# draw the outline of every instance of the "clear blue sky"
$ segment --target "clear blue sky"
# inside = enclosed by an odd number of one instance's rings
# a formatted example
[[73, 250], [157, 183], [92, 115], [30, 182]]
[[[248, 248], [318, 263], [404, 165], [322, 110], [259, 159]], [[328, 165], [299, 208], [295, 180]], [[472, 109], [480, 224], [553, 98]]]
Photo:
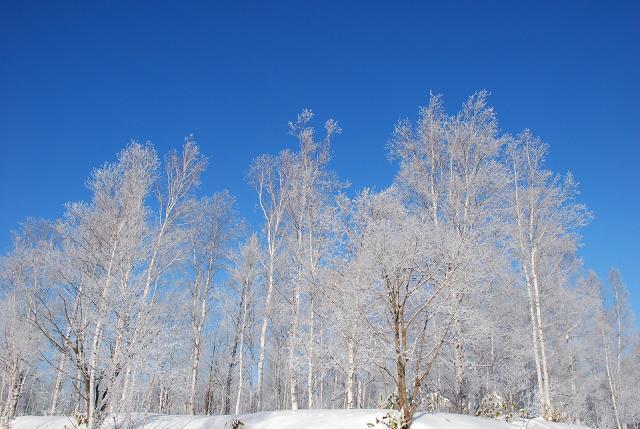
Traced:
[[396, 169], [386, 158], [385, 147], [396, 119], [416, 116], [417, 106], [426, 103], [429, 91], [444, 93], [449, 111], [457, 109], [466, 97], [478, 89], [489, 89], [503, 129], [514, 133], [528, 126], [552, 146], [548, 164], [557, 171], [571, 170], [581, 183], [582, 197], [596, 217], [584, 231], [585, 248], [581, 251], [586, 263], [604, 277], [610, 266], [618, 266], [631, 289], [636, 312], [640, 312], [640, 203], [638, 199], [640, 144], [640, 2], [541, 1], [395, 2], [247, 2], [242, 0], [225, 2], [37, 2], [0, 0], [0, 251], [9, 248], [9, 231], [28, 216], [59, 217], [66, 201], [88, 198], [83, 183], [91, 168], [111, 159], [131, 139], [152, 140], [161, 152], [180, 146], [184, 136], [193, 132], [212, 162], [202, 187], [205, 193], [228, 187], [238, 198], [241, 212], [251, 217], [255, 199], [242, 178], [253, 157], [296, 144], [287, 134], [286, 124], [304, 107], [315, 109], [319, 118], [336, 117], [344, 130], [334, 146], [333, 168], [355, 188], [388, 186]]

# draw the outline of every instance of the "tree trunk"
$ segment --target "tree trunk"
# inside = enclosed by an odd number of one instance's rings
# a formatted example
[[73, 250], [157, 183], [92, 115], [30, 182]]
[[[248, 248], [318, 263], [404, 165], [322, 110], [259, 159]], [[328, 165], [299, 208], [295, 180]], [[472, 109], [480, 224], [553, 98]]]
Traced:
[[[132, 370], [130, 366], [127, 366], [120, 401], [120, 409], [126, 411], [132, 411], [137, 409], [133, 405], [132, 407], [129, 401], [135, 399], [135, 398], [129, 394], [134, 392], [135, 388], [137, 369], [136, 367]], [[129, 408], [122, 408], [127, 407]]]
[[[617, 380], [618, 388], [619, 389], [622, 383], [622, 369], [621, 365], [622, 355], [622, 328], [621, 299], [618, 288], [614, 286], [615, 313], [616, 313], [617, 341], [616, 359], [617, 373], [615, 379]], [[627, 429], [627, 423], [622, 421], [622, 429]]]
[[610, 365], [609, 352], [609, 348], [605, 333], [603, 328], [600, 329], [603, 343], [605, 359], [605, 366], [608, 383], [616, 424], [616, 429], [622, 429], [623, 427], [621, 423], [619, 412], [619, 408], [617, 394], [617, 390], [614, 382], [612, 376]]
[[195, 414], [195, 390], [197, 382], [197, 374], [200, 362], [201, 345], [200, 344], [201, 339], [197, 327], [196, 332], [194, 336], [194, 340], [191, 361], [192, 363], [190, 371], [189, 394], [187, 402], [187, 413], [193, 415]]
[[108, 398], [98, 398], [97, 392], [96, 375], [97, 365], [100, 353], [100, 349], [104, 318], [106, 317], [105, 300], [110, 287], [116, 254], [119, 244], [119, 237], [124, 225], [124, 220], [119, 225], [112, 248], [107, 270], [105, 282], [101, 291], [100, 300], [98, 303], [97, 319], [95, 327], [88, 370], [88, 376], [87, 415], [87, 425], [88, 429], [95, 429], [97, 423], [95, 414], [97, 405], [99, 400], [103, 402]]
[[273, 276], [274, 272], [274, 254], [270, 254], [269, 257], [268, 277], [267, 288], [265, 299], [264, 312], [260, 334], [259, 349], [259, 355], [257, 365], [257, 382], [255, 399], [256, 401], [256, 406], [255, 411], [262, 411], [263, 407], [262, 401], [263, 375], [265, 356], [266, 335], [269, 319], [270, 306], [274, 284], [274, 280]]
[[347, 395], [347, 403], [346, 405], [347, 409], [352, 409], [354, 405], [354, 394], [353, 390], [355, 375], [355, 362], [354, 343], [352, 338], [349, 338], [347, 342], [348, 360], [347, 383], [347, 387], [346, 391]]
[[536, 313], [537, 337], [538, 337], [541, 362], [542, 375], [544, 392], [544, 397], [547, 408], [546, 412], [548, 413], [552, 412], [552, 407], [550, 395], [550, 383], [548, 371], [547, 358], [543, 332], [543, 328], [541, 304], [541, 296], [537, 273], [536, 260], [536, 249], [534, 248], [531, 253], [531, 271], [533, 283], [535, 309]]
[[89, 366], [89, 373], [87, 409], [87, 425], [88, 429], [96, 429], [96, 418], [95, 413], [98, 400], [96, 378], [96, 370], [98, 358], [98, 351], [100, 344], [100, 338], [102, 334], [102, 322], [100, 319], [96, 325], [96, 326], [92, 348], [92, 353]]
[[86, 387], [82, 384], [83, 382], [81, 379], [82, 375], [82, 372], [78, 368], [76, 371], [76, 379], [75, 383], [76, 393], [76, 399], [74, 407], [74, 413], [78, 413], [81, 407], [82, 398], [81, 391], [84, 386], [85, 388], [86, 391]]
[[[0, 385], [0, 403], [2, 403], [3, 402], [4, 394], [6, 383], [6, 372], [3, 371], [2, 374], [2, 382]], [[2, 412], [2, 408], [0, 408], [0, 416]]]
[[242, 321], [241, 324], [240, 331], [239, 348], [238, 352], [239, 356], [238, 373], [238, 389], [236, 402], [235, 409], [235, 414], [239, 414], [241, 397], [242, 393], [243, 386], [244, 356], [244, 336], [246, 324], [247, 315], [248, 299], [248, 284], [243, 289]]
[[405, 355], [407, 348], [403, 318], [403, 314], [402, 310], [397, 304], [393, 303], [394, 308], [394, 339], [395, 345], [396, 375], [398, 402], [398, 407], [401, 414], [399, 429], [409, 429], [413, 416], [413, 408], [409, 394], [407, 384], [406, 364], [407, 364]]
[[15, 416], [17, 407], [24, 384], [25, 374], [19, 367], [17, 362], [15, 362], [15, 367], [13, 376], [10, 385], [5, 405], [0, 416], [0, 428], [8, 428], [10, 422]]
[[298, 396], [297, 392], [298, 384], [297, 375], [295, 365], [295, 355], [296, 343], [299, 319], [300, 303], [300, 290], [301, 288], [299, 282], [299, 275], [294, 288], [293, 307], [293, 311], [292, 320], [289, 332], [289, 360], [288, 364], [289, 374], [289, 384], [290, 390], [291, 410], [298, 410]]
[[150, 378], [149, 383], [147, 386], [146, 391], [145, 399], [143, 401], [143, 405], [144, 411], [145, 413], [149, 413], [151, 408], [151, 399], [154, 386], [155, 376], [155, 375]]
[[197, 382], [197, 378], [201, 355], [201, 350], [202, 332], [207, 314], [207, 301], [211, 286], [211, 281], [213, 270], [214, 256], [210, 254], [208, 260], [208, 265], [206, 273], [206, 278], [199, 295], [198, 287], [199, 283], [197, 279], [194, 288], [194, 308], [196, 301], [199, 306], [199, 314], [195, 311], [195, 318], [193, 327], [194, 329], [194, 344], [192, 358], [192, 363], [190, 380], [189, 395], [187, 403], [187, 410], [188, 414], [195, 415], [195, 391]]
[[468, 412], [467, 406], [466, 389], [464, 375], [464, 353], [462, 337], [462, 331], [460, 321], [458, 317], [453, 319], [454, 341], [454, 390], [455, 398], [454, 409], [456, 413], [465, 414]]
[[310, 321], [309, 344], [308, 368], [307, 377], [307, 388], [308, 404], [307, 408], [309, 409], [313, 408], [313, 370], [314, 348], [314, 302], [313, 297], [311, 299], [309, 315]]
[[537, 382], [537, 389], [541, 407], [541, 412], [543, 412], [548, 406], [545, 399], [544, 390], [544, 386], [541, 366], [539, 349], [537, 323], [532, 289], [528, 276], [527, 279], [527, 289], [529, 301], [529, 314], [531, 322], [531, 328], [536, 370]]
[[239, 414], [240, 409], [240, 405], [243, 387], [243, 369], [244, 371], [243, 365], [244, 361], [243, 356], [243, 347], [244, 335], [241, 335], [239, 349], [238, 377], [238, 388], [235, 407], [235, 414]]
[[62, 385], [62, 379], [64, 371], [64, 366], [66, 361], [64, 353], [61, 353], [57, 373], [56, 379], [54, 384], [54, 388], [52, 393], [50, 406], [49, 413], [51, 415], [55, 415], [59, 393]]
[[[121, 395], [120, 396], [119, 405], [117, 409], [121, 410], [127, 405], [126, 403], [127, 393], [129, 388], [128, 386], [131, 375], [131, 368], [128, 364], [125, 371]], [[131, 407], [128, 408], [130, 409]]]
[[209, 373], [207, 386], [207, 390], [205, 394], [205, 398], [204, 405], [206, 415], [211, 415], [214, 407], [213, 400], [214, 389], [213, 388], [214, 383], [213, 382], [213, 356], [209, 369]]
[[233, 374], [233, 370], [236, 363], [236, 357], [239, 343], [240, 331], [240, 327], [241, 319], [239, 314], [236, 323], [234, 339], [232, 344], [231, 355], [229, 360], [229, 364], [225, 384], [223, 404], [222, 414], [226, 415], [230, 413], [231, 401], [231, 389]]

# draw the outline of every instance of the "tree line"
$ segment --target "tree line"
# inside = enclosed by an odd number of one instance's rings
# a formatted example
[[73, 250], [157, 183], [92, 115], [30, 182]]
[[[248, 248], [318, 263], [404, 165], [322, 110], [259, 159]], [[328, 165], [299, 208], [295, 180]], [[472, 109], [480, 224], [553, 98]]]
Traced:
[[93, 170], [86, 183], [91, 200], [67, 203], [62, 219], [28, 219], [13, 234], [13, 245], [0, 261], [0, 427], [6, 427], [17, 414], [80, 413], [92, 429], [113, 413], [140, 412], [204, 414], [227, 414], [298, 408], [395, 408], [402, 428], [408, 428], [416, 411], [443, 411], [493, 416], [542, 416], [550, 420], [578, 422], [599, 428], [632, 428], [640, 421], [640, 343], [622, 276], [615, 268], [604, 283], [576, 256], [581, 243], [580, 230], [592, 216], [578, 198], [578, 187], [571, 174], [558, 175], [544, 166], [548, 146], [527, 130], [515, 136], [502, 132], [484, 91], [470, 97], [456, 114], [447, 114], [441, 96], [432, 96], [415, 121], [397, 122], [386, 150], [399, 169], [393, 184], [386, 189], [353, 191], [330, 167], [331, 141], [341, 133], [337, 121], [329, 120], [316, 130], [312, 111], [304, 110], [288, 127], [298, 147], [256, 157], [245, 178], [254, 191], [259, 223], [250, 226], [237, 211], [234, 197], [227, 190], [201, 197], [198, 188], [208, 162], [191, 136], [180, 149], [160, 158], [152, 144], [130, 143], [113, 161]]

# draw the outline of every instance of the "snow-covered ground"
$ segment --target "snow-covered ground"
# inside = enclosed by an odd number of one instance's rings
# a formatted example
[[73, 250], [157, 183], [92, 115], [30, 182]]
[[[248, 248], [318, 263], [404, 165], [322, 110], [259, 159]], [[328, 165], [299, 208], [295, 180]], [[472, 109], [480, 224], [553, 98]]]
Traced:
[[[297, 411], [285, 411], [267, 412], [234, 416], [194, 416], [149, 414], [112, 417], [104, 423], [103, 429], [112, 429], [116, 427], [123, 429], [230, 429], [232, 420], [238, 417], [244, 424], [245, 429], [368, 429], [367, 423], [374, 423], [376, 418], [384, 415], [389, 411], [383, 410], [301, 410]], [[442, 413], [428, 414], [419, 412], [412, 427], [414, 429], [512, 429], [516, 428], [537, 429], [585, 429], [580, 426], [546, 422], [540, 419], [528, 420], [519, 420], [512, 423], [472, 416]], [[11, 429], [74, 429], [76, 425], [73, 418], [62, 416], [23, 416], [15, 419], [11, 425]], [[385, 428], [382, 424], [374, 428]]]

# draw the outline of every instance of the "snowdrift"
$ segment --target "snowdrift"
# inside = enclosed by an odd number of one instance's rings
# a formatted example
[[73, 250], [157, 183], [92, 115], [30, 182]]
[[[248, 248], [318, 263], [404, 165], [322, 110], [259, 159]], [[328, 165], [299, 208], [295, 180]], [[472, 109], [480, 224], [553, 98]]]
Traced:
[[[238, 418], [244, 423], [244, 429], [368, 429], [367, 423], [374, 423], [377, 417], [382, 417], [389, 410], [319, 410], [279, 411], [232, 416], [194, 416], [149, 414], [113, 415], [103, 424], [103, 429], [113, 429], [117, 427], [123, 429], [230, 429], [232, 420]], [[441, 413], [418, 413], [411, 429], [512, 429], [516, 428], [531, 429], [587, 429], [581, 426], [547, 422], [541, 419], [521, 420], [509, 423], [503, 421], [465, 415]], [[77, 427], [73, 418], [62, 416], [23, 416], [15, 419], [11, 425], [11, 429], [72, 429]], [[384, 429], [384, 425], [376, 425], [375, 429]]]

